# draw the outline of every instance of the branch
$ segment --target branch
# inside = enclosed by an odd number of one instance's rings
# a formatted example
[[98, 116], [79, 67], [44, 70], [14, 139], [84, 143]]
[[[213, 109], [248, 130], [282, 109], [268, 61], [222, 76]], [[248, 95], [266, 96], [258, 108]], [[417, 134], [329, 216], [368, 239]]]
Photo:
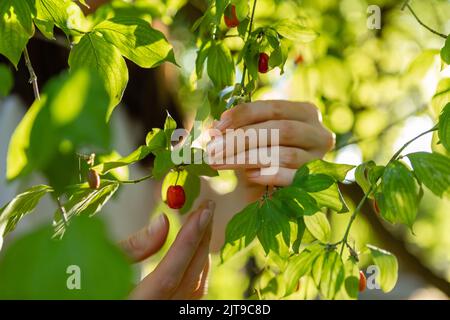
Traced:
[[[348, 238], [350, 230], [355, 219], [360, 210], [365, 203], [368, 198], [373, 191], [374, 187], [378, 182], [380, 178], [380, 176], [372, 185], [366, 194], [362, 198], [354, 203], [358, 202], [357, 206], [352, 214], [343, 237], [337, 244], [342, 243], [340, 253], [341, 257], [345, 246], [349, 246], [348, 243]], [[423, 136], [430, 133], [438, 130], [438, 126], [433, 127], [433, 128], [421, 133], [410, 140], [403, 145], [392, 157], [389, 161], [386, 166], [390, 164], [394, 161], [398, 159], [402, 152], [404, 150], [412, 143]]]
[[420, 25], [427, 29], [429, 31], [436, 35], [441, 37], [445, 39], [447, 39], [448, 36], [433, 29], [425, 24], [417, 15], [409, 4], [409, 1], [411, 0], [406, 0], [403, 6], [402, 5], [402, 9], [403, 11], [405, 7], [408, 8], [411, 13]]
[[36, 100], [40, 100], [40, 96], [38, 84], [36, 75], [32, 65], [31, 62], [27, 48], [25, 46], [24, 53], [25, 63], [28, 69], [30, 76], [29, 83], [31, 83], [33, 87], [33, 89], [34, 95]]
[[[402, 265], [406, 265], [408, 269], [418, 276], [426, 282], [432, 285], [450, 297], [450, 284], [443, 276], [436, 274], [436, 272], [422, 262], [422, 260], [408, 250], [404, 241], [393, 234], [385, 228], [372, 207], [367, 201], [361, 208], [361, 212], [371, 225], [371, 230], [374, 230], [375, 236], [383, 242], [383, 247], [394, 254], [402, 261]], [[355, 203], [359, 201], [364, 194], [360, 187], [356, 183], [344, 185], [342, 183], [339, 188]]]
[[153, 175], [151, 174], [146, 176], [145, 176], [139, 179], [133, 180], [118, 180], [116, 181], [122, 184], [136, 184], [149, 179], [153, 178]]

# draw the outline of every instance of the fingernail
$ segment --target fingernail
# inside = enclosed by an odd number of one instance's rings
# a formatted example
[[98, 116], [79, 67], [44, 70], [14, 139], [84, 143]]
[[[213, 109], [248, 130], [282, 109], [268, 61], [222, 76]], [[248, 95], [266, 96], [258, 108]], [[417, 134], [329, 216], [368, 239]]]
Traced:
[[215, 128], [221, 131], [225, 130], [226, 129], [230, 126], [232, 122], [231, 118], [227, 117], [225, 117], [219, 121], [215, 124]]
[[156, 232], [163, 227], [166, 222], [165, 216], [166, 215], [162, 214], [160, 216], [155, 219], [152, 222], [149, 226], [149, 233], [153, 233]]
[[201, 214], [199, 221], [199, 226], [200, 230], [202, 230], [206, 228], [206, 227], [209, 223], [211, 219], [212, 215], [212, 211], [208, 210], [210, 209], [205, 209]]

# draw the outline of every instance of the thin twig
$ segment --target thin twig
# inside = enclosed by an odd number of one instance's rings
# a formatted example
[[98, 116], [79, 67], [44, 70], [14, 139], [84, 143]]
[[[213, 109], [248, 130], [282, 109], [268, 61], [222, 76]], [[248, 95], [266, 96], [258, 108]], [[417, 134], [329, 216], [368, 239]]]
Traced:
[[118, 180], [116, 181], [122, 184], [136, 184], [149, 179], [153, 178], [153, 174], [149, 174], [151, 175], [148, 175], [139, 179], [133, 180]]
[[405, 7], [408, 8], [411, 13], [420, 25], [427, 29], [429, 31], [436, 35], [441, 37], [445, 39], [447, 39], [448, 36], [433, 29], [424, 23], [417, 15], [409, 4], [409, 0], [407, 1], [406, 1], [402, 8], [403, 11]]
[[35, 72], [32, 65], [27, 48], [25, 46], [24, 53], [25, 63], [28, 69], [30, 76], [29, 83], [31, 83], [33, 87], [33, 89], [34, 95], [36, 100], [40, 100], [40, 95], [39, 90], [36, 73]]

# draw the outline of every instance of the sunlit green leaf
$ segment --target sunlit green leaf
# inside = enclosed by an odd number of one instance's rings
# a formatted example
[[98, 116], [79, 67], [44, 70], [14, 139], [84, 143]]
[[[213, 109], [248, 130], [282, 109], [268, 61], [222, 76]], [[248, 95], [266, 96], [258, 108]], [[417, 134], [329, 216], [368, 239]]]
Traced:
[[216, 87], [221, 89], [225, 87], [233, 84], [234, 80], [235, 67], [233, 61], [229, 48], [220, 42], [221, 43], [213, 43], [210, 48], [208, 54], [207, 69], [208, 75]]
[[440, 197], [450, 195], [450, 158], [436, 153], [419, 152], [406, 155], [410, 160], [416, 176], [419, 180], [421, 182], [435, 194]]
[[316, 214], [309, 216], [305, 216], [304, 219], [307, 228], [312, 235], [319, 240], [324, 243], [328, 243], [331, 233], [331, 227], [325, 214], [321, 212], [317, 212]]
[[309, 174], [320, 174], [327, 175], [333, 177], [336, 181], [340, 181], [340, 182], [344, 181], [347, 174], [355, 166], [351, 165], [341, 164], [337, 164], [329, 162], [322, 160], [315, 160], [308, 163], [301, 167], [296, 173], [294, 181], [294, 184], [296, 183], [295, 181], [301, 181], [303, 177]]
[[306, 248], [299, 254], [294, 256], [289, 259], [288, 265], [284, 273], [284, 278], [286, 285], [286, 291], [285, 295], [292, 294], [295, 290], [301, 277], [307, 275], [311, 272], [312, 266], [315, 260], [320, 254], [323, 250], [323, 247], [319, 245], [313, 245]]
[[33, 169], [42, 170], [52, 163], [59, 151], [74, 154], [79, 148], [88, 147], [92, 150], [98, 149], [104, 151], [108, 151], [110, 147], [110, 130], [106, 122], [109, 99], [100, 79], [95, 73], [86, 69], [83, 69], [69, 74], [65, 73], [49, 82], [44, 88], [41, 100], [34, 103], [28, 111], [14, 132], [9, 145], [7, 163], [7, 178], [11, 180], [28, 173]]
[[27, 0], [1, 0], [0, 5], [0, 53], [8, 58], [16, 68], [27, 43], [34, 33], [34, 26], [32, 22], [32, 9]]
[[411, 228], [416, 218], [418, 207], [418, 190], [416, 182], [412, 174], [405, 165], [400, 162], [396, 161], [386, 167], [382, 179], [381, 185], [382, 193], [376, 195], [377, 202], [380, 208], [382, 217], [392, 223], [403, 223], [407, 225]]
[[[63, 206], [65, 210], [67, 220], [70, 220], [74, 217], [83, 214], [83, 215], [92, 216], [101, 211], [104, 206], [111, 198], [119, 188], [119, 182], [107, 180], [102, 180], [99, 188], [95, 190], [91, 189], [87, 183], [72, 186], [67, 189], [67, 192], [69, 199]], [[60, 218], [55, 227], [55, 233], [60, 234], [65, 230], [66, 226], [64, 220]], [[57, 212], [61, 213], [59, 208]]]
[[140, 66], [146, 68], [152, 68], [157, 66], [166, 61], [175, 63], [174, 53], [172, 47], [161, 32], [152, 28], [148, 22], [138, 18], [129, 16], [120, 16], [104, 21], [95, 26], [94, 30], [101, 33], [103, 39], [118, 48], [123, 55]]
[[312, 274], [317, 286], [318, 286], [321, 294], [324, 298], [329, 299], [334, 299], [336, 295], [339, 291], [345, 279], [345, 272], [344, 265], [341, 258], [339, 254], [336, 250], [324, 250], [322, 254], [314, 261], [312, 270]]
[[439, 118], [439, 128], [438, 133], [440, 141], [445, 148], [449, 151], [450, 151], [450, 103], [448, 103], [443, 109]]
[[69, 64], [71, 70], [75, 70], [86, 67], [97, 71], [104, 83], [110, 98], [108, 115], [110, 116], [113, 110], [121, 100], [128, 81], [128, 70], [124, 60], [119, 50], [100, 36], [95, 33], [88, 33], [83, 36], [79, 42], [72, 49], [69, 56]]
[[38, 185], [32, 187], [24, 192], [18, 195], [4, 206], [4, 207], [0, 209], [0, 250], [3, 242], [3, 237], [13, 230], [14, 230], [17, 224], [23, 216], [32, 212], [38, 204], [41, 198], [48, 193], [54, 192], [51, 187], [44, 185]]
[[441, 57], [442, 59], [445, 63], [450, 65], [450, 36], [448, 36], [444, 46], [441, 51]]
[[276, 24], [275, 28], [280, 35], [290, 40], [297, 42], [310, 42], [317, 38], [318, 34], [311, 29], [302, 25], [296, 20], [286, 20], [281, 21]]
[[376, 247], [372, 245], [366, 245], [369, 249], [374, 262], [379, 269], [379, 272], [376, 280], [379, 285], [384, 292], [390, 292], [395, 286], [397, 281], [398, 273], [398, 263], [396, 257], [389, 252], [385, 250]]

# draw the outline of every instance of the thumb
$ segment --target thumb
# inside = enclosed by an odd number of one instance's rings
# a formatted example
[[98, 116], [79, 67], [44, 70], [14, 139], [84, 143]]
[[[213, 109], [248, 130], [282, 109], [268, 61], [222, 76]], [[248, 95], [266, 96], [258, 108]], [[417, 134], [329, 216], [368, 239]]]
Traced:
[[158, 251], [159, 251], [165, 242], [169, 231], [169, 222], [166, 215], [162, 214], [157, 218], [148, 226], [144, 228], [120, 242], [120, 246], [125, 253], [135, 262], [139, 262], [149, 257]]

